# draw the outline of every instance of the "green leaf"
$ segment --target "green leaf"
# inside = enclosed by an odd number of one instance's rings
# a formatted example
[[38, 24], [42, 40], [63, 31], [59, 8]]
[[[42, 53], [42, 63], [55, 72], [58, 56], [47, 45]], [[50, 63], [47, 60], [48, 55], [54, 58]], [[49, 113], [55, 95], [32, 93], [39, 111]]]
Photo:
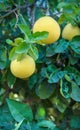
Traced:
[[65, 23], [67, 21], [66, 16], [67, 15], [63, 13], [62, 15], [61, 13], [61, 17], [60, 15], [58, 22], [59, 24], [63, 24], [65, 20]]
[[44, 66], [41, 70], [40, 75], [44, 78], [48, 77], [47, 68], [45, 67]]
[[42, 81], [42, 82], [38, 87], [36, 90], [36, 94], [42, 99], [46, 99], [50, 97], [51, 96], [55, 89], [55, 83], [54, 85], [52, 84], [47, 83], [46, 81]]
[[6, 90], [4, 88], [0, 88], [0, 96], [4, 94]]
[[[72, 91], [71, 87], [71, 83], [64, 80], [60, 80], [60, 92], [62, 96], [66, 98], [70, 98], [71, 91]], [[61, 84], [61, 82], [62, 82], [62, 83]]]
[[39, 75], [35, 74], [31, 76], [30, 77], [28, 80], [28, 85], [30, 89], [32, 89], [36, 83], [38, 78], [38, 76]]
[[70, 46], [72, 50], [76, 53], [80, 55], [80, 36], [75, 36], [77, 37], [74, 37], [70, 43]]
[[16, 52], [16, 47], [15, 47], [13, 48], [12, 48], [9, 54], [9, 59], [11, 60], [15, 60], [13, 59], [17, 58], [18, 54]]
[[71, 84], [72, 89], [71, 98], [74, 100], [78, 102], [80, 102], [80, 89], [75, 82], [72, 82], [72, 86]]
[[28, 26], [24, 24], [18, 24], [18, 26], [23, 34], [24, 34], [26, 39], [27, 43], [30, 42], [30, 41], [32, 37], [31, 32]]
[[62, 71], [58, 69], [56, 69], [56, 70], [52, 72], [49, 78], [48, 82], [51, 83], [55, 83], [59, 82], [59, 80], [63, 78], [66, 73], [66, 71]]
[[32, 37], [32, 41], [36, 42], [39, 41], [43, 40], [47, 38], [49, 33], [45, 31], [41, 32], [37, 32], [33, 33]]
[[70, 121], [70, 126], [73, 128], [75, 128], [79, 129], [80, 127], [80, 116], [72, 116], [72, 117]]
[[51, 57], [51, 56], [55, 55], [55, 51], [54, 51], [57, 45], [57, 43], [47, 46], [46, 51], [46, 55], [47, 57]]
[[68, 82], [72, 82], [71, 81], [70, 77], [66, 74], [65, 73], [65, 78]]
[[69, 75], [70, 79], [75, 81], [77, 84], [78, 85], [80, 85], [80, 73], [76, 68], [72, 67], [68, 67], [67, 69], [66, 67], [67, 74]]
[[37, 60], [39, 55], [37, 47], [35, 47], [35, 46], [31, 44], [29, 51], [30, 52], [28, 52], [31, 57], [33, 57], [34, 60]]
[[6, 68], [7, 60], [7, 52], [6, 47], [5, 47], [1, 45], [0, 46], [0, 69], [2, 69]]
[[24, 40], [24, 39], [20, 37], [18, 37], [14, 39], [14, 44], [20, 45], [19, 44], [25, 41]]
[[37, 124], [37, 129], [42, 128], [40, 129], [45, 128], [50, 130], [54, 130], [55, 126], [56, 127], [55, 123], [51, 121], [44, 120], [38, 123]]
[[68, 49], [69, 43], [70, 42], [68, 42], [63, 39], [62, 39], [56, 43], [51, 45], [46, 48], [46, 56], [49, 57], [50, 57], [58, 53], [66, 53], [64, 52]]
[[55, 71], [57, 69], [55, 65], [51, 64], [49, 66], [48, 64], [47, 71], [48, 73], [52, 73], [52, 71]]
[[6, 43], [13, 46], [14, 45], [15, 46], [12, 40], [8, 39], [7, 38]]
[[12, 75], [10, 71], [8, 71], [7, 76], [7, 82], [9, 87], [12, 88], [13, 88], [13, 86], [16, 80], [15, 76]]
[[61, 39], [55, 47], [54, 52], [57, 53], [64, 53], [68, 47], [69, 46], [69, 42], [68, 42], [63, 39]]
[[18, 47], [17, 45], [15, 52], [19, 54], [26, 53], [27, 53], [30, 47], [30, 45], [28, 44], [25, 43], [27, 42], [22, 42], [21, 45], [20, 43]]
[[3, 1], [0, 1], [0, 10], [6, 10], [6, 7]]
[[37, 63], [45, 63], [46, 54], [46, 50], [45, 46], [44, 46], [37, 44], [36, 43], [37, 50], [38, 48], [39, 56], [37, 60]]
[[[69, 54], [68, 57], [69, 57], [69, 61], [71, 65], [75, 65], [78, 61], [79, 59], [75, 56], [72, 54], [73, 55]], [[78, 54], [78, 56], [79, 56], [79, 55]]]
[[71, 101], [67, 99], [66, 101], [64, 98], [60, 97], [60, 95], [56, 95], [58, 96], [53, 97], [50, 99], [52, 104], [56, 107], [54, 108], [57, 108], [61, 113], [65, 113], [64, 112], [68, 106], [70, 102]]
[[7, 103], [12, 116], [13, 116], [13, 117], [17, 122], [21, 122], [22, 120], [31, 121], [32, 121], [33, 117], [32, 111], [29, 105], [27, 104], [22, 103], [11, 99], [7, 99]]
[[[1, 129], [5, 130], [12, 130], [14, 128], [14, 124], [15, 122], [9, 111], [8, 107], [5, 103], [5, 105], [0, 106], [0, 116], [1, 114], [0, 119], [0, 129], [3, 130]], [[6, 128], [7, 128], [8, 129], [6, 129]]]
[[68, 5], [66, 2], [60, 2], [57, 7], [60, 9]]
[[22, 14], [19, 13], [18, 19], [18, 23], [20, 23], [26, 25], [27, 25], [27, 24]]

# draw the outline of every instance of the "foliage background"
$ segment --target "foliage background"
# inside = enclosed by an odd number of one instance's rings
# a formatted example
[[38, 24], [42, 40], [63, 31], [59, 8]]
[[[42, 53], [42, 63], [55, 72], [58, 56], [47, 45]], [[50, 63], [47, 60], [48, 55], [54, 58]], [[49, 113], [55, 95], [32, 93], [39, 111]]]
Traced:
[[[55, 44], [44, 46], [39, 45], [35, 43], [32, 47], [33, 49], [33, 54], [30, 50], [30, 55], [34, 55], [34, 58], [37, 57], [39, 58], [36, 61], [37, 70], [29, 79], [25, 80], [17, 79], [11, 74], [9, 66], [10, 66], [10, 61], [15, 56], [13, 52], [11, 53], [12, 46], [8, 45], [18, 37], [24, 38], [25, 32], [24, 35], [17, 24], [23, 23], [23, 18], [25, 19], [27, 26], [31, 29], [27, 31], [26, 36], [29, 36], [29, 32], [32, 28], [35, 21], [40, 17], [45, 15], [49, 15], [58, 21], [60, 25], [62, 31], [66, 23], [70, 22], [74, 25], [78, 25], [80, 27], [80, 0], [15, 0], [0, 0], [0, 116], [0, 130], [19, 130], [17, 129], [24, 130], [45, 130], [49, 129], [52, 130], [76, 130], [80, 129], [80, 36], [75, 37], [70, 41], [64, 40], [60, 35], [60, 38]], [[24, 51], [25, 47], [20, 46], [17, 51], [21, 54]], [[25, 103], [18, 104], [15, 100]], [[43, 108], [40, 113], [39, 108]], [[6, 42], [7, 39], [7, 44]]]

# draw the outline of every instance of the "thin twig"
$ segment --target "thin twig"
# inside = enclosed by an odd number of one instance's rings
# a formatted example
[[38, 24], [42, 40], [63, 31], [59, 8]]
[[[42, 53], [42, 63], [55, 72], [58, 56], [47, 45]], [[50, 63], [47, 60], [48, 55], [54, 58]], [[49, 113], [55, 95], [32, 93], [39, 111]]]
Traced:
[[0, 17], [0, 19], [2, 19], [8, 16], [13, 13], [19, 9], [21, 9], [25, 8], [29, 6], [32, 6], [30, 5], [26, 5], [28, 4], [25, 5], [16, 7], [16, 8], [10, 11], [4, 15]]
[[15, 26], [16, 27], [18, 23], [18, 15], [15, 11], [14, 13], [16, 17], [16, 21]]
[[35, 5], [32, 11], [32, 15], [31, 15], [32, 17], [31, 22], [32, 20], [31, 25], [32, 26], [33, 26], [35, 21], [35, 15], [36, 7]]

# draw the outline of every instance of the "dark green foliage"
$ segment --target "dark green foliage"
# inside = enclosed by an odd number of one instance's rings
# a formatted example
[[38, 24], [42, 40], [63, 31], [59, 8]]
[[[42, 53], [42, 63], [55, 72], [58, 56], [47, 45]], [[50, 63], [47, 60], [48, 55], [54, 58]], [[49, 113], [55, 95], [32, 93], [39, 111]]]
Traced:
[[[42, 40], [48, 37], [48, 32], [37, 32], [33, 34], [32, 31], [33, 25], [37, 19], [45, 15], [49, 15], [55, 19], [60, 25], [61, 29], [61, 33], [66, 23], [70, 23], [74, 26], [76, 25], [80, 28], [80, 0], [43, 0], [13, 0], [0, 0], [0, 130], [76, 130], [80, 129], [80, 36], [76, 36], [70, 41], [63, 39], [61, 35], [57, 42], [50, 45], [41, 45], [37, 43]], [[16, 58], [20, 60], [27, 54], [34, 58], [36, 64], [36, 68], [35, 72], [32, 76], [27, 79], [19, 79], [13, 76], [10, 71], [10, 62]], [[39, 106], [43, 107], [45, 113], [43, 117], [41, 117], [42, 113], [37, 114]], [[6, 104], [7, 101], [7, 106]]]

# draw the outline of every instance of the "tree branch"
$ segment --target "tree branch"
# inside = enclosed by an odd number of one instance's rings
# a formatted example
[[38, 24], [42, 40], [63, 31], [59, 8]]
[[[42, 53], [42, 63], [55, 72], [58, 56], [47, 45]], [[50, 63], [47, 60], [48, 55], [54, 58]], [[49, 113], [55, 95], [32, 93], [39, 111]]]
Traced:
[[15, 9], [11, 10], [7, 13], [4, 15], [0, 17], [0, 19], [2, 19], [8, 16], [13, 13], [19, 9], [22, 9], [30, 6], [32, 5], [28, 5], [26, 4], [22, 6], [17, 6]]

